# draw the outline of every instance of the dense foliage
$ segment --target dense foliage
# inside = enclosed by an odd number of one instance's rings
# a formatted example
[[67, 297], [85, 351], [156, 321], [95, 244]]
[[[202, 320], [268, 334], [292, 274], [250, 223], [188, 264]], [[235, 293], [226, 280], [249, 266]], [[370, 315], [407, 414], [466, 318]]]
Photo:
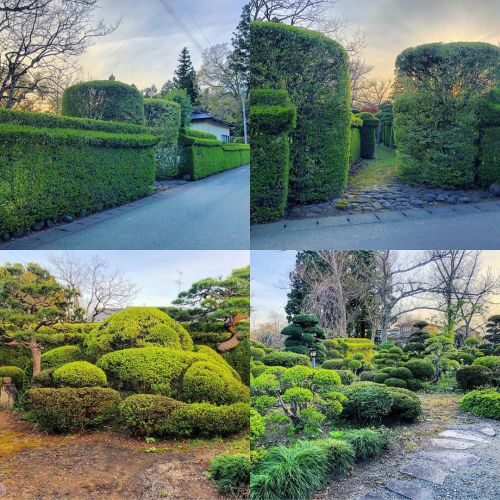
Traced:
[[321, 342], [325, 337], [325, 332], [318, 326], [319, 320], [313, 315], [297, 315], [292, 318], [292, 323], [283, 329], [281, 334], [287, 337], [284, 343], [286, 351], [294, 352], [300, 354], [309, 355], [312, 348], [316, 351], [316, 358], [318, 362], [322, 362], [325, 358], [325, 349]]
[[362, 120], [363, 122], [360, 133], [361, 145], [361, 157], [364, 159], [372, 159], [375, 157], [376, 135], [376, 131], [379, 125], [379, 120], [371, 113], [367, 112], [363, 112], [356, 115], [357, 118]]
[[500, 419], [500, 392], [495, 389], [486, 389], [484, 390], [478, 390], [470, 392], [462, 399], [461, 404], [462, 409], [480, 416], [495, 419]]

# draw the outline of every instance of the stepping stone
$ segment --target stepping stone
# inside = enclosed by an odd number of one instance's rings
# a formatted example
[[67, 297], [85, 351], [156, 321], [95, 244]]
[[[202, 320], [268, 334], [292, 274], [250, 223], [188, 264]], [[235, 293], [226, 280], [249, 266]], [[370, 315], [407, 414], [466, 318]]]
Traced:
[[431, 439], [431, 445], [435, 446], [448, 449], [459, 450], [463, 450], [471, 448], [477, 444], [468, 442], [457, 441], [449, 439], [443, 439], [435, 438]]
[[364, 495], [357, 498], [357, 500], [386, 500], [386, 498], [375, 492], [369, 492]]
[[411, 475], [420, 479], [428, 481], [437, 484], [442, 485], [449, 474], [435, 467], [431, 467], [423, 465], [416, 463], [411, 463], [400, 469], [400, 472]]
[[392, 479], [384, 486], [391, 491], [403, 496], [412, 500], [433, 500], [434, 498], [432, 490], [424, 488], [413, 482], [393, 479]]
[[490, 444], [490, 441], [484, 439], [476, 436], [473, 434], [465, 431], [457, 430], [446, 430], [438, 435], [447, 438], [454, 438], [461, 439], [478, 442], [488, 444]]
[[461, 452], [451, 451], [425, 451], [421, 452], [421, 456], [426, 459], [432, 460], [440, 463], [454, 467], [462, 467], [471, 466], [476, 464], [481, 460], [478, 456], [471, 454]]
[[487, 426], [478, 430], [478, 432], [491, 437], [493, 437], [497, 434], [496, 433], [492, 426]]

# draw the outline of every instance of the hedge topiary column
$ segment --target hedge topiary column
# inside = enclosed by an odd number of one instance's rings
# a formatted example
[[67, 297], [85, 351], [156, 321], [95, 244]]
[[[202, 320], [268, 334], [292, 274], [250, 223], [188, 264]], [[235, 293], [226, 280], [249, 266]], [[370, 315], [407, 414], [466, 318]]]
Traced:
[[66, 89], [63, 96], [62, 105], [62, 114], [68, 116], [111, 121], [126, 122], [143, 125], [145, 122], [143, 97], [140, 91], [134, 86], [111, 80], [103, 80], [80, 83]]
[[287, 90], [257, 89], [251, 91], [250, 112], [250, 126], [252, 142], [251, 183], [251, 219], [252, 223], [266, 222], [278, 219], [283, 216], [287, 202], [290, 161], [290, 133], [296, 125], [296, 108], [289, 101]]
[[292, 135], [289, 199], [295, 203], [310, 203], [325, 200], [340, 194], [346, 185], [349, 166], [349, 145], [350, 123], [348, 60], [345, 50], [336, 42], [319, 33], [292, 26], [268, 22], [254, 22], [251, 26], [251, 88], [285, 88], [289, 93], [291, 102], [297, 107], [297, 126]]
[[373, 159], [375, 156], [376, 134], [377, 129], [379, 124], [379, 120], [371, 113], [367, 112], [362, 112], [356, 116], [362, 120], [363, 120], [363, 125], [361, 129], [361, 158], [366, 159]]
[[484, 187], [488, 187], [492, 184], [500, 184], [500, 88], [497, 88], [486, 95], [480, 104], [481, 144], [479, 172], [479, 183]]

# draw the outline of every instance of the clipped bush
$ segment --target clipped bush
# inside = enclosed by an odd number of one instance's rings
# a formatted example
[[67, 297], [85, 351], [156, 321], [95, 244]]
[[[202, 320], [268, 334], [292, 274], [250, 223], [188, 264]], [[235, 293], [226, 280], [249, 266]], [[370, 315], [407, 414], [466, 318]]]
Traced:
[[474, 366], [482, 366], [486, 367], [490, 369], [493, 369], [500, 366], [500, 356], [485, 356], [477, 358], [476, 358], [473, 363]]
[[105, 80], [80, 83], [67, 88], [64, 93], [62, 103], [62, 114], [66, 116], [87, 118], [110, 121], [125, 122], [137, 124], [144, 124], [144, 113], [143, 96], [137, 88], [117, 81]]
[[344, 365], [345, 364], [344, 359], [328, 359], [322, 363], [321, 368], [325, 369], [340, 370]]
[[406, 380], [407, 388], [412, 391], [418, 391], [422, 389], [423, 387], [423, 383], [417, 379], [415, 379], [411, 378], [413, 379]]
[[500, 182], [500, 108], [500, 88], [496, 88], [491, 91], [482, 98], [480, 103], [479, 110], [481, 133], [479, 176], [479, 183], [484, 187], [489, 187], [491, 184]]
[[[250, 411], [250, 442], [251, 446], [255, 444], [261, 437], [265, 435], [266, 430], [266, 426], [264, 418], [260, 414], [259, 412], [252, 408]], [[262, 396], [259, 398], [269, 398], [266, 396]]]
[[[49, 117], [44, 125], [45, 114], [39, 120], [40, 126], [29, 126], [30, 116], [25, 119], [26, 124], [18, 125], [12, 122], [0, 123], [0, 233], [29, 229], [35, 224], [42, 224], [49, 220], [53, 222], [60, 220], [64, 215], [79, 216], [82, 212], [91, 213], [128, 202], [151, 193], [153, 189], [155, 165], [153, 146], [158, 142], [158, 138], [148, 133], [146, 128], [138, 127], [141, 131], [116, 128], [116, 131], [100, 131], [100, 122], [96, 122], [96, 130], [87, 130], [84, 122], [81, 128], [76, 128], [77, 122], [69, 121], [75, 128], [61, 127], [68, 119], [64, 117]], [[21, 110], [15, 114], [24, 114]], [[11, 179], [18, 179], [14, 184]]]
[[[340, 377], [342, 385], [348, 385], [352, 384], [355, 380], [356, 378], [354, 374], [351, 370], [336, 370], [336, 372]], [[321, 367], [324, 368], [324, 366]]]
[[44, 388], [30, 389], [26, 394], [26, 399], [31, 418], [42, 430], [57, 433], [67, 433], [80, 430], [98, 428], [113, 419], [116, 415], [120, 399], [119, 393], [109, 388], [91, 387], [85, 388]]
[[361, 129], [363, 125], [363, 120], [353, 113], [351, 116], [350, 141], [350, 145], [349, 164], [352, 165], [358, 162], [361, 158]]
[[157, 167], [156, 174], [156, 179], [163, 179], [178, 176], [178, 142], [181, 123], [181, 108], [178, 103], [164, 99], [144, 99], [144, 109], [146, 125], [150, 128], [153, 133], [161, 138], [159, 143], [155, 148]]
[[382, 419], [389, 415], [394, 399], [388, 388], [367, 382], [353, 384], [347, 387], [344, 392], [348, 399], [344, 406], [342, 417], [364, 423], [380, 423]]
[[266, 354], [265, 350], [260, 348], [251, 347], [250, 349], [250, 353], [252, 357], [252, 359], [256, 361], [260, 361]]
[[366, 112], [362, 112], [355, 116], [362, 120], [363, 124], [360, 130], [361, 146], [361, 158], [366, 159], [373, 159], [375, 156], [375, 151], [376, 141], [375, 134], [380, 122], [372, 113]]
[[41, 371], [37, 374], [32, 377], [32, 388], [39, 387], [54, 387], [53, 374], [56, 368], [49, 368]]
[[362, 368], [363, 364], [362, 362], [356, 359], [352, 359], [347, 363], [347, 367], [355, 373], [356, 373]]
[[181, 123], [182, 127], [189, 127], [191, 120], [193, 109], [190, 97], [188, 95], [185, 89], [174, 89], [161, 96], [167, 100], [179, 104], [181, 111]]
[[398, 367], [391, 370], [390, 375], [391, 377], [396, 378], [403, 380], [408, 380], [414, 377], [413, 373], [409, 368], [405, 367]]
[[77, 345], [66, 345], [68, 346], [63, 346], [44, 352], [41, 357], [42, 365], [44, 369], [56, 368], [67, 363], [84, 360], [85, 354], [82, 348]]
[[386, 380], [385, 378], [384, 384], [390, 387], [394, 387], [407, 388], [407, 386], [406, 381], [401, 379], [390, 376]]
[[476, 390], [468, 393], [461, 401], [460, 405], [462, 410], [470, 412], [483, 417], [496, 419], [500, 419], [500, 393], [495, 389], [487, 389], [483, 390]]
[[290, 133], [296, 125], [296, 108], [289, 101], [288, 93], [284, 90], [262, 89], [256, 89], [251, 92], [250, 111], [250, 132], [252, 140], [251, 197], [251, 223], [269, 222], [283, 217], [287, 202], [290, 165]]
[[297, 126], [292, 133], [290, 182], [289, 187], [289, 199], [294, 203], [309, 203], [325, 200], [340, 194], [346, 185], [349, 166], [349, 141], [351, 114], [349, 105], [348, 74], [348, 58], [344, 49], [336, 42], [321, 34], [285, 24], [266, 22], [254, 22], [251, 26], [251, 88], [282, 88], [283, 83], [297, 111]]
[[271, 353], [262, 358], [263, 363], [268, 366], [282, 366], [287, 368], [298, 365], [307, 366], [311, 366], [311, 362], [308, 356], [303, 354], [298, 354], [294, 352], [282, 351], [278, 351], [280, 352]]
[[52, 375], [52, 379], [55, 385], [59, 387], [74, 387], [78, 388], [87, 387], [103, 387], [107, 385], [107, 379], [103, 370], [96, 366], [86, 361], [75, 361], [56, 368]]
[[0, 366], [0, 383], [3, 377], [10, 377], [15, 386], [19, 389], [22, 389], [25, 377], [25, 372], [21, 368], [14, 366]]
[[414, 422], [422, 413], [422, 408], [420, 400], [417, 395], [408, 390], [403, 388], [391, 387], [389, 391], [393, 399], [388, 417], [401, 421]]
[[228, 454], [220, 454], [213, 458], [208, 469], [208, 474], [210, 478], [216, 482], [220, 495], [235, 497], [245, 497], [248, 489], [250, 480], [251, 463], [249, 455], [239, 454], [230, 455]]
[[462, 390], [467, 391], [490, 385], [492, 373], [490, 369], [485, 366], [478, 365], [466, 366], [456, 371], [456, 381]]
[[108, 352], [135, 347], [159, 346], [168, 347], [174, 349], [193, 350], [193, 342], [185, 328], [165, 313], [155, 308], [141, 307], [130, 307], [124, 310], [114, 314], [99, 324], [85, 340], [85, 349], [89, 356], [96, 358]]
[[363, 371], [359, 376], [360, 381], [370, 381], [374, 382], [376, 377], [377, 373], [372, 371]]
[[428, 381], [432, 379], [434, 375], [434, 368], [432, 364], [428, 362], [423, 360], [411, 360], [405, 363], [405, 367], [410, 370], [413, 375], [413, 377], [421, 381]]
[[346, 475], [352, 471], [356, 458], [356, 452], [352, 445], [347, 440], [333, 439], [328, 438], [317, 441], [318, 444], [326, 451], [329, 473], [334, 477], [338, 479]]
[[373, 382], [377, 383], [382, 384], [389, 378], [389, 374], [388, 373], [380, 372], [378, 374], [377, 372], [373, 379]]

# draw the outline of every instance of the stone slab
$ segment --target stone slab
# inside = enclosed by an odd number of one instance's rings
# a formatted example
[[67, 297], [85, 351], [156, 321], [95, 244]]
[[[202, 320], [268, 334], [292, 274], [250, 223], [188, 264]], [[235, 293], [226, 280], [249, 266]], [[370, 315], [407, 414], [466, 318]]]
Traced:
[[371, 492], [364, 494], [364, 495], [357, 498], [356, 500], [386, 500], [386, 498], [379, 494], [375, 492]]
[[445, 439], [433, 438], [430, 443], [434, 446], [448, 449], [457, 450], [463, 450], [471, 448], [477, 445], [475, 443], [467, 442], [457, 441], [450, 439]]
[[450, 451], [444, 450], [442, 451], [425, 451], [421, 452], [421, 456], [426, 459], [432, 460], [443, 464], [452, 467], [466, 467], [471, 466], [476, 464], [481, 460], [478, 456], [471, 454], [465, 453], [458, 451]]
[[493, 437], [496, 435], [496, 431], [490, 426], [486, 426], [479, 429], [478, 428], [478, 432], [488, 436]]
[[393, 492], [412, 500], [433, 500], [434, 496], [432, 490], [422, 487], [415, 483], [408, 481], [392, 479], [386, 484], [386, 488]]
[[471, 433], [465, 431], [457, 430], [447, 430], [440, 433], [439, 436], [447, 438], [453, 438], [471, 441], [488, 444], [491, 442], [486, 440]]
[[401, 472], [432, 483], [442, 485], [449, 474], [446, 472], [439, 469], [434, 466], [429, 466], [423, 465], [416, 463], [410, 463], [400, 469], [400, 473]]

